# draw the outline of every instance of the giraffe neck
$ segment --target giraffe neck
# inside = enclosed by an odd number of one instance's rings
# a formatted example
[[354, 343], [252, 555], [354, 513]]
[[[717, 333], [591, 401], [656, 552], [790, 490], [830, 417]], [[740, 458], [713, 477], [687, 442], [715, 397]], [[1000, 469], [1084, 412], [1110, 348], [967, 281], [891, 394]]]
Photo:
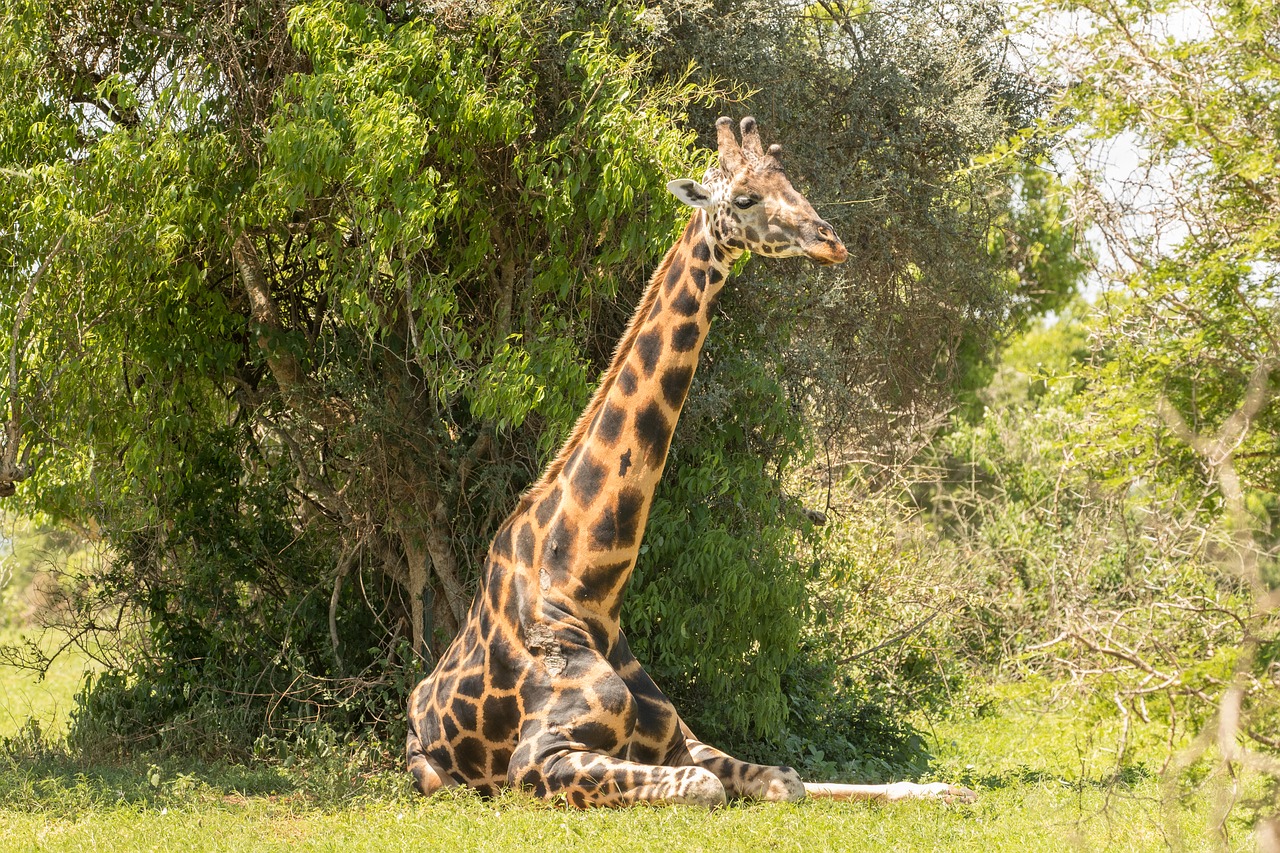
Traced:
[[562, 450], [498, 535], [508, 537], [518, 570], [537, 591], [544, 617], [568, 616], [586, 620], [616, 640], [622, 596], [631, 575], [673, 433], [695, 371], [717, 297], [739, 251], [718, 245], [707, 228], [705, 214], [698, 210], [654, 274], [597, 389]]

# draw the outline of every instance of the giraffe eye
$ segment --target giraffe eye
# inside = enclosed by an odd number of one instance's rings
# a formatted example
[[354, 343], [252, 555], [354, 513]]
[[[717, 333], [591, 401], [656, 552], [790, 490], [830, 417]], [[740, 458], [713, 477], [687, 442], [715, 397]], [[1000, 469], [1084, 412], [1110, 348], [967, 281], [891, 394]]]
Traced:
[[744, 196], [737, 196], [733, 201], [734, 205], [740, 209], [746, 209], [751, 207], [758, 203], [759, 200], [750, 196]]

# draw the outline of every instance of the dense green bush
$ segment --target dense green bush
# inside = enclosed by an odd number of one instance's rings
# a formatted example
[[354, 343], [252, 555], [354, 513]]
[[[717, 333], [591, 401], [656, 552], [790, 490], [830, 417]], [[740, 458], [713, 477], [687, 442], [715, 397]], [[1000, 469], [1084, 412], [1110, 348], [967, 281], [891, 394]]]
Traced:
[[[105, 572], [72, 585], [82, 594], [72, 620], [111, 624], [113, 613], [131, 613], [127, 674], [99, 679], [100, 708], [112, 721], [164, 728], [166, 716], [226, 705], [238, 725], [209, 720], [214, 739], [322, 719], [347, 727], [399, 718], [406, 684], [425, 672], [464, 612], [491, 530], [571, 423], [637, 292], [679, 224], [664, 182], [694, 168], [677, 119], [697, 90], [680, 83], [644, 83], [642, 60], [619, 53], [590, 18], [569, 10], [541, 16], [516, 3], [459, 16], [394, 17], [355, 3], [261, 5], [225, 31], [203, 24], [198, 5], [157, 6], [141, 28], [114, 6], [84, 8], [83, 27], [30, 3], [5, 20], [14, 67], [47, 82], [49, 139], [34, 151], [43, 161], [15, 173], [6, 203], [19, 225], [4, 245], [47, 270], [12, 345], [49, 354], [25, 364], [28, 446], [40, 447], [34, 480], [17, 496], [23, 508], [99, 529], [114, 556]], [[92, 86], [70, 72], [101, 50], [118, 51], [119, 73]], [[155, 78], [145, 71], [158, 55], [181, 73]], [[21, 265], [5, 272], [10, 293], [25, 288]], [[100, 29], [118, 33], [119, 43], [102, 43]]]

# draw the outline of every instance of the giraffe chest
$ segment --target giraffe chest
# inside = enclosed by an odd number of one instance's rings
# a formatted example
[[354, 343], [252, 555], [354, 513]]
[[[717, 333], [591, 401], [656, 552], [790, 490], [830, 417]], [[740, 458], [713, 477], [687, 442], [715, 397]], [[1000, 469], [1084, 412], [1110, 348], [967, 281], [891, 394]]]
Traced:
[[554, 729], [589, 751], [651, 764], [663, 763], [679, 728], [674, 708], [632, 658], [620, 633], [607, 645], [591, 641], [593, 637], [574, 625], [561, 633], [549, 631], [546, 637], [526, 637], [533, 663], [522, 693], [522, 704], [531, 719], [548, 729]]

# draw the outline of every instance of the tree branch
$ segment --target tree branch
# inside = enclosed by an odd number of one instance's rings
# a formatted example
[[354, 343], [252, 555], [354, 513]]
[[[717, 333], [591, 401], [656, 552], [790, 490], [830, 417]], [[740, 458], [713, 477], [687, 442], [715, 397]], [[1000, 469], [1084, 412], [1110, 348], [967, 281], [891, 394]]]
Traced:
[[231, 251], [250, 301], [250, 316], [259, 327], [256, 342], [260, 350], [266, 355], [268, 367], [280, 388], [292, 405], [302, 381], [303, 372], [296, 357], [273, 345], [269, 333], [277, 333], [282, 329], [278, 309], [271, 296], [256, 246], [250, 237], [245, 233], [235, 236], [227, 229], [233, 241]]

